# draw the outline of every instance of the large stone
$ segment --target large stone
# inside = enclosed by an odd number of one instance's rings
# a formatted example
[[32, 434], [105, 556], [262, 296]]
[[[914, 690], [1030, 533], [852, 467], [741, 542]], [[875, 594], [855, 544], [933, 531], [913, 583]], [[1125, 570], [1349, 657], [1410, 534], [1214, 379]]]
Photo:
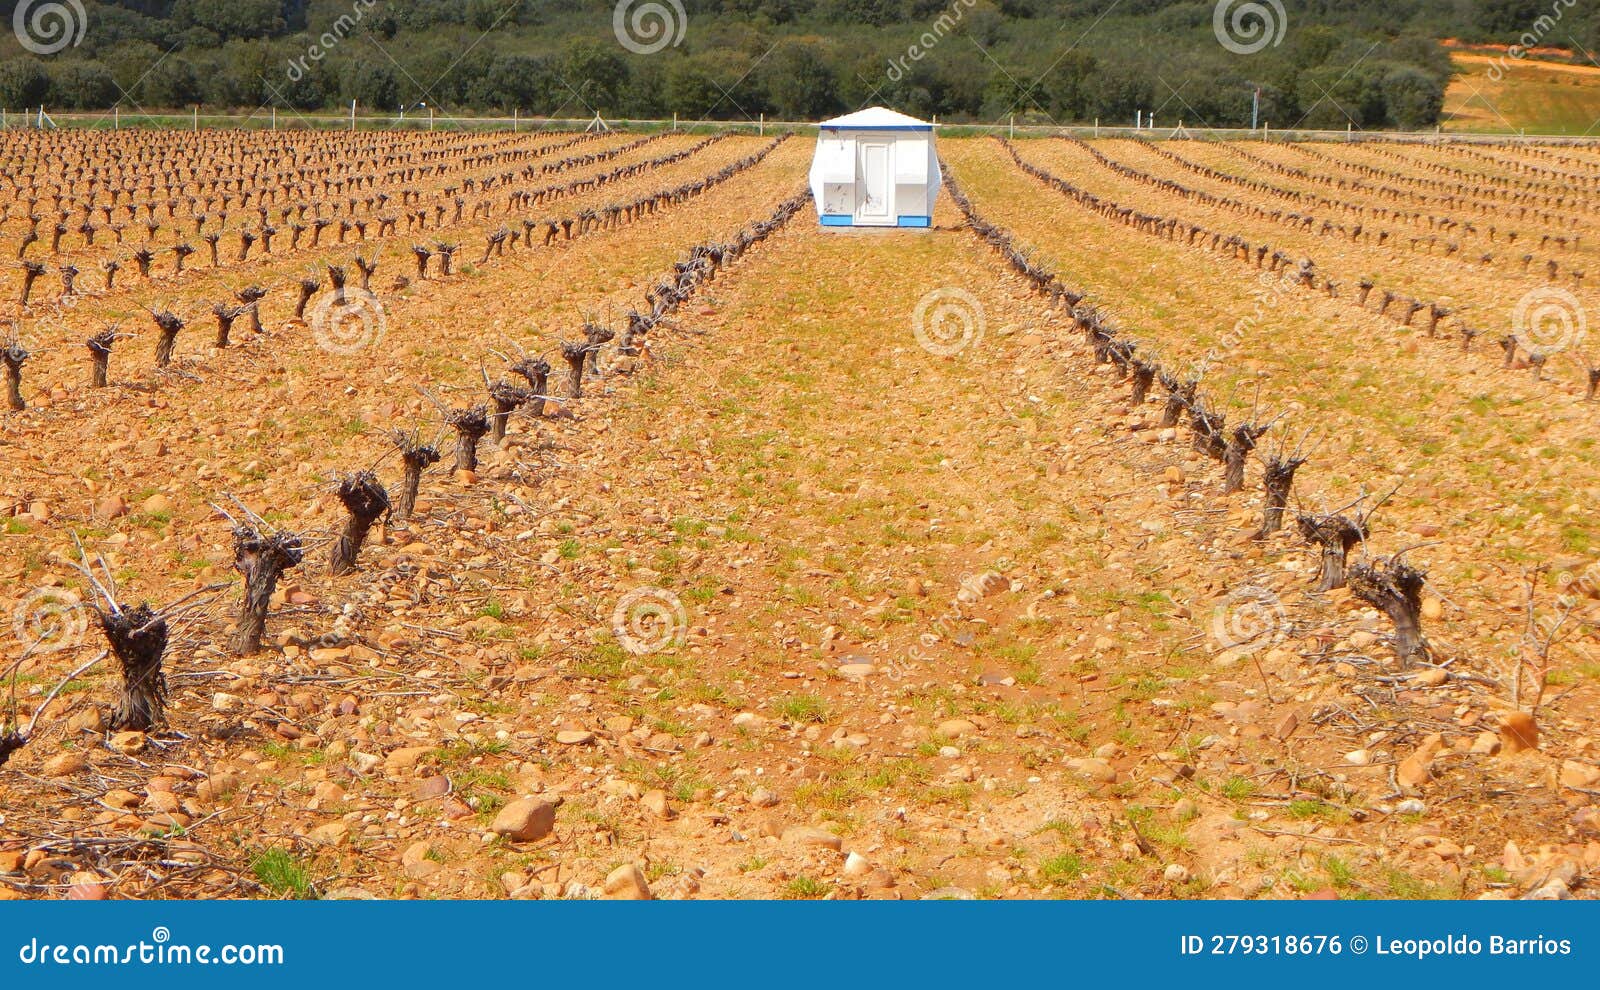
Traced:
[[399, 776], [414, 770], [419, 763], [428, 755], [433, 752], [434, 748], [425, 746], [405, 747], [391, 751], [384, 759], [385, 771], [392, 776]]
[[1118, 776], [1117, 771], [1109, 763], [1102, 759], [1090, 757], [1091, 758], [1078, 758], [1067, 761], [1067, 766], [1078, 774], [1095, 781], [1105, 783], [1114, 783]]
[[67, 776], [84, 771], [88, 768], [88, 760], [82, 752], [75, 750], [69, 750], [57, 754], [46, 760], [42, 769], [45, 777], [58, 777]]
[[935, 729], [936, 735], [952, 739], [961, 738], [975, 734], [977, 730], [976, 726], [970, 720], [959, 718], [953, 718], [941, 722]]
[[540, 798], [524, 798], [509, 803], [500, 810], [490, 827], [491, 831], [515, 842], [532, 842], [548, 836], [553, 831], [557, 806], [556, 802]]
[[307, 834], [307, 838], [318, 845], [335, 846], [342, 844], [348, 837], [349, 831], [349, 825], [342, 821], [336, 821], [313, 828]]
[[625, 864], [616, 868], [606, 877], [603, 888], [606, 896], [616, 899], [649, 900], [653, 897], [643, 872], [635, 864]]

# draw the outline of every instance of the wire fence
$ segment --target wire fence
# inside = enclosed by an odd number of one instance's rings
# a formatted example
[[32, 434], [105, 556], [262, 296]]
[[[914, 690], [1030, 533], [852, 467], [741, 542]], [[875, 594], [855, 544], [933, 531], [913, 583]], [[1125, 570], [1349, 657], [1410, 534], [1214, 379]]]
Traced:
[[[693, 133], [725, 130], [746, 131], [756, 135], [812, 132], [818, 125], [814, 121], [734, 120], [604, 118], [568, 118], [529, 116], [461, 116], [425, 111], [398, 114], [348, 113], [308, 113], [265, 107], [249, 112], [214, 112], [193, 108], [186, 112], [127, 112], [117, 109], [99, 112], [51, 112], [42, 106], [22, 110], [0, 109], [0, 127], [117, 130], [128, 128], [189, 129], [370, 131], [434, 130], [524, 131], [601, 129], [644, 132], [670, 130]], [[1398, 143], [1448, 142], [1494, 144], [1510, 141], [1558, 145], [1592, 145], [1600, 142], [1600, 136], [1430, 130], [1420, 131], [1388, 131], [1251, 128], [1225, 128], [1077, 125], [934, 123], [939, 134], [954, 137], [1004, 135], [1017, 138], [1072, 136], [1082, 138], [1136, 138], [1161, 141], [1172, 140], [1323, 142], [1384, 141]]]

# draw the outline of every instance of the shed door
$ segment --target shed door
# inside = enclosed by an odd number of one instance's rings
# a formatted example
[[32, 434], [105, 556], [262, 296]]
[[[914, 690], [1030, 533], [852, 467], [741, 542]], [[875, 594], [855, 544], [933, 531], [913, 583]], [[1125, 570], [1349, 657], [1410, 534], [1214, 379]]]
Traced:
[[893, 170], [891, 158], [892, 143], [886, 141], [858, 141], [860, 166], [858, 170], [860, 188], [858, 193], [856, 217], [859, 223], [891, 225], [895, 223]]

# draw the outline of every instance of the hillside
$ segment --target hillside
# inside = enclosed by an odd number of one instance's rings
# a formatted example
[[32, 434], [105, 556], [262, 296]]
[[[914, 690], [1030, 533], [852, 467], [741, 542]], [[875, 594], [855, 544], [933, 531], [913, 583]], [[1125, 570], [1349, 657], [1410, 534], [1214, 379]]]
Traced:
[[1442, 125], [1445, 130], [1482, 133], [1523, 132], [1531, 134], [1592, 135], [1600, 118], [1600, 66], [1530, 59], [1514, 59], [1499, 55], [1458, 52], [1451, 55], [1460, 73], [1452, 80], [1446, 94]]
[[[1248, 126], [1257, 91], [1262, 119], [1280, 127], [1420, 128], [1438, 122], [1452, 66], [1437, 37], [1510, 43], [1537, 21], [1541, 7], [1505, 0], [1255, 4], [1140, 0], [729, 0], [468, 0], [130, 0], [49, 5], [7, 0], [0, 17], [23, 7], [43, 36], [28, 44], [23, 32], [0, 40], [0, 105], [84, 109], [252, 108], [268, 105], [304, 112], [349, 106], [390, 109], [426, 102], [449, 113], [520, 111], [543, 116], [588, 116], [815, 119], [875, 102], [946, 121], [1131, 122], [1139, 112], [1211, 126]], [[1580, 14], [1571, 13], [1559, 29], [1584, 44], [1595, 32]], [[66, 25], [39, 19], [47, 8], [65, 12]]]

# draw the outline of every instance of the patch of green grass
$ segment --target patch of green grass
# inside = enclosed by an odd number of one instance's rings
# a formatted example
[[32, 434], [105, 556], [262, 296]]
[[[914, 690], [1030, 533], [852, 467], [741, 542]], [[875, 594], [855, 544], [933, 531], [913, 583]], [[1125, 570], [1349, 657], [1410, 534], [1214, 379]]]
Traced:
[[314, 897], [308, 871], [291, 853], [282, 849], [270, 849], [259, 854], [251, 861], [251, 868], [258, 881], [276, 896], [298, 899], [308, 899]]
[[828, 892], [825, 884], [808, 876], [802, 875], [794, 878], [784, 888], [785, 899], [815, 899], [823, 896]]
[[1056, 885], [1063, 885], [1078, 881], [1086, 874], [1087, 868], [1082, 858], [1075, 853], [1064, 853], [1042, 861], [1040, 865], [1041, 876], [1047, 881]]
[[1236, 776], [1225, 782], [1221, 789], [1222, 796], [1235, 801], [1245, 801], [1257, 794], [1257, 785], [1247, 778]]
[[817, 695], [809, 694], [787, 696], [775, 704], [777, 712], [787, 720], [793, 722], [806, 722], [823, 723], [827, 721], [829, 713], [825, 701]]

